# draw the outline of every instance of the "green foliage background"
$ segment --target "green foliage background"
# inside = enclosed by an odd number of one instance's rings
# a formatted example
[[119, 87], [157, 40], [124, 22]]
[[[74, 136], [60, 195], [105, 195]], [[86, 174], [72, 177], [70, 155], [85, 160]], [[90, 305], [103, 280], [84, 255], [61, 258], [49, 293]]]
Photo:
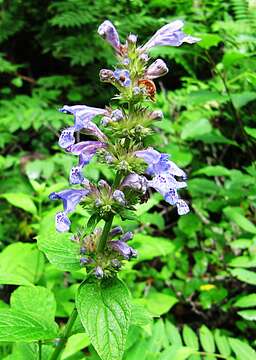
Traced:
[[[255, 146], [256, 142], [255, 116], [256, 104], [256, 59], [256, 5], [254, 0], [172, 0], [120, 0], [59, 0], [51, 1], [22, 0], [0, 1], [0, 132], [0, 204], [0, 299], [0, 309], [9, 307], [10, 296], [18, 286], [24, 287], [33, 284], [46, 287], [54, 298], [51, 307], [57, 322], [61, 327], [73, 308], [75, 293], [85, 274], [79, 268], [79, 258], [74, 262], [71, 255], [77, 251], [71, 246], [66, 257], [56, 257], [54, 246], [65, 248], [69, 241], [58, 242], [50, 227], [56, 209], [48, 200], [48, 193], [66, 188], [68, 175], [73, 159], [58, 148], [57, 139], [60, 129], [68, 125], [65, 117], [56, 110], [64, 104], [84, 104], [101, 107], [108, 103], [112, 94], [108, 85], [99, 83], [98, 74], [100, 69], [110, 67], [115, 63], [112, 50], [97, 34], [97, 27], [108, 17], [117, 27], [123, 40], [128, 32], [137, 33], [142, 43], [164, 24], [178, 18], [186, 20], [185, 32], [203, 38], [199, 45], [154, 49], [150, 55], [165, 59], [170, 69], [169, 74], [158, 82], [158, 96], [154, 106], [163, 110], [165, 117], [152, 139], [158, 150], [169, 153], [177, 164], [186, 169], [189, 177], [188, 190], [184, 192], [192, 210], [188, 216], [177, 217], [176, 212], [154, 194], [147, 204], [138, 207], [136, 221], [126, 221], [125, 228], [137, 232], [132, 244], [139, 252], [139, 258], [128, 264], [122, 274], [136, 300], [137, 306], [143, 306], [156, 317], [152, 323], [138, 317], [131, 328], [124, 359], [192, 359], [211, 359], [215, 357], [185, 352], [175, 353], [178, 345], [191, 346], [201, 352], [222, 354], [226, 359], [251, 360], [255, 357], [256, 315], [256, 226], [255, 222], [256, 192]], [[0, 337], [0, 359], [36, 359], [36, 344], [14, 343], [18, 340], [14, 336], [11, 343]], [[78, 326], [75, 335], [62, 359], [99, 359]], [[113, 173], [95, 161], [86, 168], [87, 177], [95, 181], [103, 177], [111, 181]], [[80, 207], [72, 217], [74, 226], [82, 225], [88, 214]], [[35, 242], [39, 235], [39, 250], [48, 249], [48, 260], [38, 249]], [[46, 359], [50, 351], [50, 346], [44, 345], [42, 357]], [[55, 337], [56, 324], [52, 321], [50, 329]], [[16, 308], [11, 304], [14, 317]]]

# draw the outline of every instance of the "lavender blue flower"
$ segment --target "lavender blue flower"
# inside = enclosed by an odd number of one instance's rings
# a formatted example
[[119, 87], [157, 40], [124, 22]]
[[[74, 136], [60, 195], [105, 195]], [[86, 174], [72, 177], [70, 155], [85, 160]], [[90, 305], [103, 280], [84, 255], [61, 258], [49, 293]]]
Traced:
[[59, 141], [59, 145], [64, 148], [66, 148], [71, 145], [75, 143], [74, 132], [82, 130], [87, 133], [95, 136], [102, 141], [106, 141], [106, 137], [100, 130], [92, 121], [93, 118], [99, 115], [107, 115], [108, 111], [105, 109], [96, 108], [83, 105], [79, 105], [69, 106], [65, 105], [59, 111], [68, 114], [73, 114], [75, 117], [75, 122], [74, 126], [63, 130], [60, 136]]
[[112, 195], [114, 200], [120, 204], [120, 205], [125, 206], [126, 204], [125, 196], [123, 192], [119, 190], [115, 190], [113, 193], [113, 195]]
[[145, 77], [148, 79], [154, 79], [163, 76], [167, 74], [169, 70], [164, 61], [160, 59], [158, 59], [150, 65], [147, 69], [145, 73]]
[[75, 210], [76, 205], [82, 200], [82, 198], [89, 194], [89, 190], [84, 190], [69, 189], [58, 192], [54, 192], [49, 195], [50, 200], [62, 200], [63, 204], [64, 211], [62, 212], [57, 213], [55, 218], [56, 226], [57, 231], [62, 232], [68, 231], [70, 227], [71, 224], [69, 218], [68, 220], [67, 214]]
[[166, 201], [172, 205], [177, 205], [178, 213], [181, 214], [185, 214], [189, 212], [189, 208], [185, 201], [180, 199], [176, 190], [187, 186], [185, 181], [176, 181], [175, 176], [183, 178], [181, 179], [186, 179], [186, 175], [184, 171], [179, 168], [175, 163], [169, 160], [168, 154], [162, 154], [152, 148], [148, 148], [148, 149], [135, 152], [136, 156], [142, 158], [148, 165], [147, 174], [153, 177], [152, 180], [148, 181], [147, 184], [148, 187], [152, 187], [162, 195]]
[[132, 239], [133, 238], [133, 234], [130, 230], [129, 232], [126, 232], [120, 239], [120, 241], [126, 242]]
[[123, 230], [121, 226], [116, 226], [118, 227], [115, 227], [110, 231], [109, 236], [112, 238], [123, 233]]
[[156, 46], [179, 46], [183, 43], [187, 43], [192, 44], [197, 42], [201, 40], [200, 39], [183, 33], [181, 30], [184, 25], [183, 21], [179, 20], [176, 20], [166, 25], [159, 29], [147, 43], [140, 49], [142, 52], [146, 52], [150, 50], [152, 48]]
[[153, 120], [159, 120], [163, 119], [163, 112], [160, 110], [155, 110], [151, 112], [149, 116], [150, 119]]
[[101, 279], [103, 278], [104, 274], [102, 267], [98, 266], [96, 266], [94, 270], [94, 274], [96, 278]]
[[110, 240], [109, 245], [112, 249], [113, 250], [119, 253], [124, 259], [129, 260], [133, 257], [135, 257], [137, 256], [137, 252], [131, 247], [129, 246], [124, 242], [120, 240], [115, 240], [117, 241], [111, 241]]
[[98, 34], [101, 36], [111, 45], [119, 52], [120, 48], [120, 42], [118, 33], [116, 29], [112, 23], [108, 20], [106, 20], [99, 26], [98, 30]]
[[115, 79], [119, 82], [119, 84], [125, 87], [129, 87], [131, 83], [130, 74], [128, 70], [118, 69], [116, 69], [113, 74]]
[[121, 185], [121, 187], [128, 187], [140, 192], [145, 193], [147, 189], [148, 180], [143, 176], [141, 176], [135, 173], [131, 173], [124, 179]]
[[118, 109], [116, 109], [112, 111], [111, 116], [111, 120], [114, 121], [119, 121], [123, 119], [124, 119], [124, 115], [122, 111]]
[[85, 142], [80, 142], [76, 144], [69, 146], [66, 150], [74, 155], [78, 155], [79, 157], [79, 162], [78, 166], [72, 168], [70, 174], [70, 184], [79, 184], [83, 183], [84, 179], [84, 177], [82, 174], [82, 170], [85, 165], [87, 165], [95, 154], [98, 149], [106, 147], [106, 144], [99, 141], [83, 141]]

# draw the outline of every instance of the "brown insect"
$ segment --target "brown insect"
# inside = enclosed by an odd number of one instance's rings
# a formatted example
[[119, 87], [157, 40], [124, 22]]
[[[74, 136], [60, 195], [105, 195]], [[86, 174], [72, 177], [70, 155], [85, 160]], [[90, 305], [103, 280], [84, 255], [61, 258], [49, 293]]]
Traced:
[[142, 79], [138, 81], [139, 86], [141, 86], [145, 88], [147, 92], [147, 94], [153, 102], [155, 100], [156, 88], [155, 83], [151, 80], [146, 79]]

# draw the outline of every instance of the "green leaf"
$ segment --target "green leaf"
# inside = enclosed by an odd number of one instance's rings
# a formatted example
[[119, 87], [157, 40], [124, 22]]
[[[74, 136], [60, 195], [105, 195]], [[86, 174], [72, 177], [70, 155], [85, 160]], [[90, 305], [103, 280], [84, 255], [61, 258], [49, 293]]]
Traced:
[[221, 354], [227, 357], [229, 357], [231, 353], [230, 344], [229, 346], [228, 338], [225, 336], [221, 334], [219, 329], [216, 329], [215, 333], [214, 334], [215, 341], [218, 349], [220, 353]]
[[90, 342], [89, 337], [83, 333], [78, 333], [80, 334], [76, 334], [69, 337], [67, 343], [63, 352], [61, 356], [61, 360], [67, 359], [81, 350], [89, 346]]
[[243, 310], [238, 312], [239, 315], [245, 319], [245, 320], [254, 321], [256, 320], [256, 310], [252, 310], [251, 309], [247, 310]]
[[244, 230], [250, 233], [256, 234], [256, 226], [249, 220], [243, 215], [241, 213], [241, 209], [236, 207], [227, 207], [223, 209], [224, 214], [230, 219], [233, 221]]
[[195, 175], [202, 174], [209, 176], [229, 176], [231, 175], [229, 170], [222, 166], [218, 165], [216, 166], [207, 166], [202, 168], [194, 173]]
[[170, 322], [171, 321], [166, 321], [165, 326], [167, 335], [169, 339], [170, 344], [173, 345], [182, 346], [182, 339], [178, 330], [175, 326], [175, 325]]
[[30, 313], [19, 310], [7, 309], [9, 310], [0, 309], [0, 341], [17, 342], [26, 342], [38, 340], [42, 340], [46, 339], [53, 338], [57, 335], [57, 324], [49, 323], [48, 320], [41, 316], [39, 316], [34, 313]]
[[188, 347], [182, 346], [173, 345], [164, 350], [160, 355], [159, 360], [168, 360], [172, 359], [179, 360], [186, 360], [192, 353], [193, 355], [194, 350]]
[[133, 303], [132, 310], [131, 321], [131, 325], [142, 326], [144, 326], [150, 324], [152, 321], [152, 316], [149, 312], [145, 307], [145, 306], [138, 302], [139, 303]]
[[131, 312], [130, 295], [128, 290], [124, 284], [118, 278], [105, 279], [98, 281], [92, 278], [89, 278], [80, 285], [76, 300], [77, 308], [84, 328], [97, 352], [103, 360], [121, 360], [123, 354], [131, 316]]
[[236, 268], [238, 269], [234, 269], [230, 270], [233, 276], [237, 277], [239, 280], [247, 283], [252, 285], [256, 285], [256, 274], [255, 272], [240, 268]]
[[221, 37], [217, 34], [209, 34], [205, 33], [207, 34], [199, 34], [199, 36], [201, 39], [201, 41], [197, 44], [204, 49], [208, 50], [210, 48], [214, 46], [216, 46], [222, 41], [223, 41]]
[[179, 300], [175, 297], [164, 293], [156, 292], [151, 292], [147, 297], [143, 299], [143, 302], [151, 313], [156, 316], [160, 316], [165, 313], [169, 311], [178, 301]]
[[202, 346], [205, 351], [210, 353], [214, 353], [215, 349], [215, 344], [213, 335], [211, 331], [204, 325], [203, 324], [199, 330], [199, 335], [201, 343]]
[[130, 245], [135, 248], [138, 252], [138, 257], [133, 261], [137, 262], [146, 260], [150, 260], [156, 257], [161, 256], [166, 256], [174, 252], [174, 246], [172, 242], [168, 239], [166, 239], [162, 237], [153, 237], [148, 235], [140, 234], [136, 234], [133, 240], [129, 242], [129, 246]]
[[231, 95], [234, 106], [238, 109], [246, 105], [250, 102], [256, 99], [256, 92], [245, 91], [240, 93], [234, 94]]
[[0, 284], [21, 285], [30, 285], [37, 282], [40, 278], [42, 274], [44, 267], [44, 257], [42, 253], [38, 250], [35, 244], [17, 242], [6, 247], [0, 254]]
[[241, 308], [248, 307], [252, 307], [256, 306], [256, 294], [248, 294], [250, 295], [243, 296], [238, 299], [234, 304], [235, 307], [243, 307]]
[[39, 235], [37, 240], [39, 249], [43, 251], [46, 255], [50, 262], [60, 270], [69, 271], [81, 270], [80, 261], [80, 248], [79, 244], [71, 240], [71, 233], [58, 233], [55, 228], [54, 219], [54, 215], [50, 214], [41, 221]]
[[48, 289], [43, 287], [37, 286], [31, 287], [25, 286], [21, 286], [13, 292], [11, 296], [11, 308], [14, 310], [27, 312], [36, 314], [41, 316], [50, 322], [54, 320], [56, 309], [56, 302], [53, 293]]
[[196, 121], [194, 120], [187, 122], [184, 126], [181, 133], [181, 139], [185, 140], [189, 139], [190, 140], [197, 139], [197, 137], [210, 133], [212, 129], [212, 127], [208, 119], [203, 118]]
[[198, 338], [196, 334], [189, 326], [185, 325], [184, 324], [183, 331], [183, 337], [185, 344], [186, 345], [191, 348], [195, 350], [199, 350], [199, 343]]
[[229, 266], [236, 267], [241, 267], [245, 268], [256, 267], [256, 256], [251, 257], [247, 256], [239, 256], [231, 260], [228, 264]]
[[29, 195], [21, 193], [4, 193], [6, 194], [2, 194], [1, 197], [6, 199], [10, 204], [14, 206], [22, 209], [34, 215], [37, 213], [37, 209], [32, 199]]
[[256, 129], [254, 128], [252, 128], [245, 126], [244, 129], [247, 134], [254, 138], [256, 138]]
[[247, 344], [238, 339], [233, 338], [229, 338], [229, 342], [232, 349], [236, 355], [237, 356], [237, 360], [251, 360], [256, 358], [256, 352]]

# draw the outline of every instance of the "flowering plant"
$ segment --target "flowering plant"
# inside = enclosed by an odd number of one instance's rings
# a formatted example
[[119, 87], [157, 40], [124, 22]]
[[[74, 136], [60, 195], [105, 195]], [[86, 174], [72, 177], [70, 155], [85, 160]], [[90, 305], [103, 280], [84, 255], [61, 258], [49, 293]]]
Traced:
[[[117, 276], [125, 261], [137, 256], [137, 251], [126, 243], [133, 238], [132, 232], [124, 232], [120, 226], [112, 227], [114, 216], [120, 216], [122, 220], [132, 219], [136, 204], [147, 201], [150, 188], [160, 193], [166, 202], [176, 207], [179, 215], [183, 215], [189, 212], [188, 204], [177, 194], [179, 189], [186, 187], [186, 174], [165, 154], [159, 152], [148, 145], [149, 136], [163, 116], [161, 111], [150, 109], [150, 104], [155, 100], [156, 88], [153, 80], [166, 74], [169, 70], [163, 60], [158, 59], [150, 64], [149, 50], [156, 46], [179, 46], [185, 43], [194, 44], [200, 39], [182, 33], [183, 21], [177, 20], [160, 28], [146, 44], [138, 47], [137, 36], [130, 34], [123, 45], [120, 41], [118, 33], [111, 21], [106, 20], [100, 25], [98, 32], [114, 49], [117, 59], [117, 65], [114, 70], [104, 69], [100, 70], [100, 80], [113, 85], [118, 92], [113, 99], [114, 104], [103, 109], [84, 105], [64, 106], [59, 111], [74, 116], [74, 125], [63, 130], [59, 139], [59, 145], [67, 152], [78, 157], [78, 164], [71, 169], [69, 180], [72, 188], [50, 194], [50, 200], [62, 200], [64, 210], [56, 214], [56, 228], [58, 232], [66, 232], [70, 230], [71, 223], [68, 216], [80, 203], [90, 212], [91, 216], [86, 227], [73, 234], [71, 240], [79, 245], [80, 266], [86, 269], [87, 277], [80, 287], [77, 295], [76, 306], [67, 325], [66, 332], [67, 338], [78, 315], [93, 345], [102, 359], [118, 360], [122, 358], [131, 315], [131, 306], [130, 295], [125, 285]], [[115, 169], [115, 178], [113, 184], [101, 179], [96, 185], [85, 178], [84, 169], [95, 155], [99, 161]], [[63, 341], [55, 350], [52, 359], [56, 359], [63, 348]], [[78, 133], [91, 136], [89, 141], [86, 137], [81, 141], [76, 141]], [[103, 228], [96, 226], [100, 221], [104, 221]], [[101, 334], [98, 333], [101, 326], [105, 329]]]

